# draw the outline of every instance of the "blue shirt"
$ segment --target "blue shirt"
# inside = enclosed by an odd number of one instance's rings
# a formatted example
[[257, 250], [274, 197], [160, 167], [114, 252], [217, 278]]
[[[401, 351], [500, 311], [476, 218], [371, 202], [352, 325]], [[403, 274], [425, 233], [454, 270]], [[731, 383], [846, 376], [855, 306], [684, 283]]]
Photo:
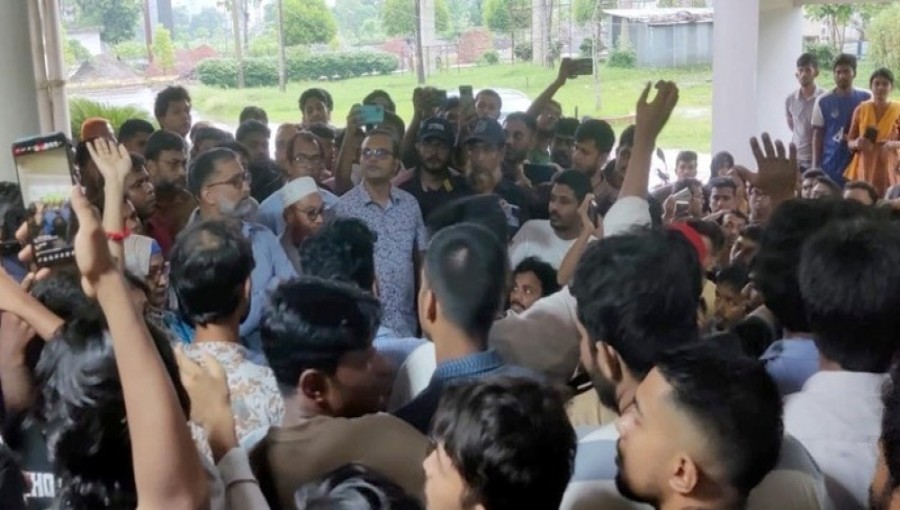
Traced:
[[859, 104], [871, 98], [871, 94], [867, 91], [854, 89], [849, 94], [838, 94], [833, 90], [818, 97], [812, 115], [812, 126], [823, 129], [822, 147], [822, 155], [819, 164], [823, 171], [833, 180], [842, 186], [845, 181], [843, 175], [851, 160], [851, 155], [846, 138], [849, 131], [853, 113]]
[[443, 362], [438, 364], [428, 386], [410, 402], [393, 413], [398, 417], [402, 419], [424, 434], [428, 433], [433, 416], [436, 411], [444, 388], [451, 384], [468, 380], [485, 378], [491, 376], [515, 376], [533, 378], [540, 377], [530, 370], [512, 365], [506, 365], [498, 353], [493, 350], [489, 350], [474, 353], [464, 357]]
[[[260, 205], [257, 211], [256, 222], [268, 228], [279, 237], [285, 229], [285, 223], [283, 213], [284, 208], [281, 198], [281, 189], [266, 198]], [[330, 210], [338, 201], [338, 197], [326, 189], [319, 187], [319, 192], [325, 205], [326, 210]]]
[[782, 396], [800, 391], [807, 379], [819, 370], [819, 352], [812, 339], [802, 338], [787, 338], [775, 342], [766, 350], [760, 358], [765, 364], [768, 372], [775, 381]]
[[421, 338], [411, 337], [399, 337], [392, 329], [382, 326], [380, 326], [373, 341], [373, 345], [378, 353], [390, 361], [394, 369], [399, 368], [406, 360], [409, 355], [417, 348], [428, 341]]
[[427, 235], [419, 206], [415, 198], [405, 191], [392, 186], [388, 205], [384, 207], [372, 200], [363, 183], [355, 187], [340, 198], [334, 207], [335, 215], [342, 217], [352, 217], [362, 220], [377, 236], [374, 252], [376, 274], [380, 298], [383, 310], [383, 324], [396, 332], [398, 336], [411, 336], [417, 331], [417, 316], [416, 312], [414, 255], [425, 250], [427, 246]]

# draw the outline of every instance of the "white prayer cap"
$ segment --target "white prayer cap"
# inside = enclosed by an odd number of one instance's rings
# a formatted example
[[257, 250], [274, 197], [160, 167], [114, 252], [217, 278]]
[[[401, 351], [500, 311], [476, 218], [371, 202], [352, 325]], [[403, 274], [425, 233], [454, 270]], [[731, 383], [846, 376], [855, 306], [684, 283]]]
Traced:
[[304, 176], [293, 180], [284, 185], [280, 191], [283, 209], [287, 209], [309, 195], [318, 192], [318, 188], [314, 179], [308, 176]]

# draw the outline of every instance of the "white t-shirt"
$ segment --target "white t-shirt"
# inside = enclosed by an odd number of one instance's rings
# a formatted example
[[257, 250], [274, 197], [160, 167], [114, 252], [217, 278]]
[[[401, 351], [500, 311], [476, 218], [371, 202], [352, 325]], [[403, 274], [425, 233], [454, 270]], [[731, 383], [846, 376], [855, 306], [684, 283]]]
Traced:
[[513, 269], [525, 258], [534, 256], [550, 264], [553, 268], [558, 270], [565, 256], [576, 239], [566, 240], [559, 238], [551, 226], [549, 220], [530, 220], [525, 223], [512, 239], [509, 249], [510, 262]]

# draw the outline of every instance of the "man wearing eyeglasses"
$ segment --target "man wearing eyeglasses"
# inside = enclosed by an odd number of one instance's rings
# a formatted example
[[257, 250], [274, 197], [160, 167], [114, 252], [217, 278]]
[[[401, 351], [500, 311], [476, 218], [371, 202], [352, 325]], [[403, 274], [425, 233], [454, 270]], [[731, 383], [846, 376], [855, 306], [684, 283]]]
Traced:
[[283, 217], [286, 227], [280, 237], [281, 245], [296, 271], [300, 274], [300, 257], [298, 248], [305, 239], [319, 230], [323, 223], [324, 218], [325, 204], [314, 179], [310, 177], [300, 177], [286, 184], [279, 192], [280, 198], [283, 205]]
[[400, 163], [400, 140], [388, 131], [376, 129], [364, 139], [360, 152], [360, 161], [364, 180], [341, 197], [333, 209], [337, 216], [358, 218], [366, 223], [377, 236], [375, 248], [376, 274], [379, 291], [384, 313], [383, 324], [396, 332], [399, 337], [413, 336], [417, 329], [417, 317], [415, 309], [415, 278], [417, 262], [426, 248], [427, 235], [418, 203], [412, 195], [392, 185], [391, 181], [396, 174]]
[[[320, 185], [326, 167], [325, 163], [324, 152], [317, 137], [311, 132], [303, 130], [296, 133], [287, 145], [286, 153], [287, 167], [286, 176], [289, 183], [297, 179], [305, 177], [311, 178], [318, 187], [318, 193], [324, 202], [326, 210], [330, 209], [337, 201], [338, 197]], [[257, 222], [267, 227], [279, 237], [285, 230], [286, 224], [283, 212], [287, 206], [282, 200], [281, 192], [276, 192], [264, 200], [260, 205], [256, 218]]]
[[253, 361], [265, 363], [259, 337], [259, 324], [266, 301], [266, 291], [279, 282], [297, 275], [275, 235], [264, 226], [242, 220], [254, 203], [250, 196], [250, 174], [242, 166], [236, 153], [227, 148], [214, 148], [202, 154], [192, 162], [188, 175], [188, 189], [196, 198], [198, 206], [192, 215], [190, 222], [209, 219], [233, 219], [241, 222], [242, 233], [250, 241], [253, 253], [254, 265], [251, 274], [251, 289], [250, 308], [240, 327], [242, 342], [254, 355]]

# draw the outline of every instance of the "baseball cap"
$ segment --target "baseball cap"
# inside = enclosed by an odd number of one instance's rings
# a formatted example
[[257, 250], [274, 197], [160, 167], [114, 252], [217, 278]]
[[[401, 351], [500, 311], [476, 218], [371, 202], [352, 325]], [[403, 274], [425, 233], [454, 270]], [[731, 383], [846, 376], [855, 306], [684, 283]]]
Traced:
[[308, 176], [304, 176], [293, 180], [284, 185], [280, 192], [280, 197], [282, 201], [282, 205], [283, 209], [287, 209], [301, 200], [314, 193], [318, 193], [318, 188], [314, 179]]
[[555, 136], [562, 138], [574, 138], [580, 123], [577, 118], [565, 117], [558, 120], [555, 131]]
[[446, 120], [438, 117], [433, 117], [424, 121], [420, 126], [417, 137], [417, 141], [421, 142], [428, 139], [437, 139], [449, 146], [453, 146], [454, 142], [453, 126]]
[[465, 143], [468, 144], [475, 142], [480, 142], [496, 146], [500, 146], [505, 144], [506, 139], [504, 131], [502, 127], [498, 121], [490, 118], [479, 118], [470, 136], [466, 139]]

